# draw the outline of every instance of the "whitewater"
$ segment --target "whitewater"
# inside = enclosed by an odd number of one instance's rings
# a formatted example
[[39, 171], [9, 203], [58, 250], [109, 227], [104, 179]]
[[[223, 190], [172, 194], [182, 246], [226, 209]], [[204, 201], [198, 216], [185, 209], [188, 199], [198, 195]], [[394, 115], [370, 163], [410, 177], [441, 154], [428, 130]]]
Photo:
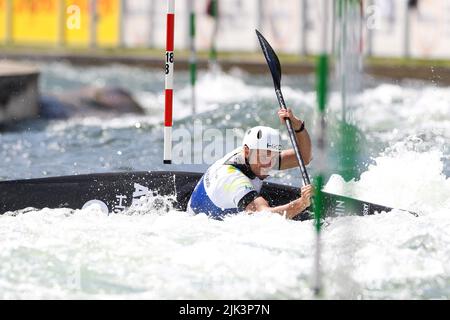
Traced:
[[[314, 299], [312, 288], [314, 248], [313, 221], [298, 222], [265, 212], [249, 215], [243, 213], [218, 222], [203, 215], [192, 216], [185, 212], [161, 211], [161, 198], [151, 196], [138, 208], [108, 216], [93, 207], [82, 210], [65, 209], [21, 210], [0, 216], [0, 299]], [[450, 299], [450, 88], [412, 81], [398, 82], [367, 78], [364, 91], [358, 95], [358, 107], [351, 112], [361, 136], [361, 152], [357, 178], [347, 182], [337, 173], [336, 126], [340, 108], [338, 92], [332, 91], [329, 102], [329, 139], [327, 191], [416, 212], [418, 217], [400, 210], [363, 217], [344, 217], [327, 219], [323, 231], [322, 267], [325, 299]], [[4, 180], [101, 172], [155, 170], [205, 171], [207, 164], [176, 164], [168, 167], [162, 164], [163, 138], [163, 78], [160, 70], [148, 70], [116, 65], [105, 67], [76, 67], [63, 63], [40, 64], [42, 72], [41, 92], [47, 93], [91, 85], [126, 85], [147, 111], [146, 115], [104, 119], [94, 117], [51, 121], [32, 121], [0, 134], [0, 179]], [[286, 131], [276, 118], [277, 104], [269, 74], [256, 76], [235, 69], [228, 73], [199, 73], [198, 116], [192, 117], [189, 106], [190, 92], [187, 73], [178, 72], [175, 79], [174, 126], [192, 130], [194, 119], [222, 131], [231, 128], [246, 128], [256, 125], [268, 125], [282, 130], [286, 149], [289, 145]], [[312, 76], [286, 76], [281, 83], [287, 104], [304, 120], [314, 139], [316, 126], [314, 80]], [[275, 174], [271, 181], [299, 186], [301, 178], [295, 169]], [[307, 167], [313, 178], [316, 171], [314, 161]]]

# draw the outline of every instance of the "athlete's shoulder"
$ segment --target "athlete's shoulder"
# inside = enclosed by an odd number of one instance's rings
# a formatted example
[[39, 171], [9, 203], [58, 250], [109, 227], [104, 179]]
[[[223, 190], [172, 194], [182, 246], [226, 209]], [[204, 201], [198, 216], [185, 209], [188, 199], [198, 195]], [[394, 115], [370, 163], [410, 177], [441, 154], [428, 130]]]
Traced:
[[238, 178], [242, 176], [246, 177], [245, 175], [239, 168], [234, 165], [230, 164], [223, 164], [216, 166], [216, 175], [221, 176], [227, 178], [233, 177], [234, 178]]
[[242, 154], [242, 147], [239, 147], [228, 153], [216, 162], [215, 164], [228, 164], [236, 161], [236, 159], [240, 159]]

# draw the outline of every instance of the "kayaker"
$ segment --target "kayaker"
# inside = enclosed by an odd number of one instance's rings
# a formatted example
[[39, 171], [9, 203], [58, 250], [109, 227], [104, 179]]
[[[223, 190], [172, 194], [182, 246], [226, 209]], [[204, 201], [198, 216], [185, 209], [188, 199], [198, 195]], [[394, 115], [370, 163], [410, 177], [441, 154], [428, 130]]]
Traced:
[[[278, 130], [263, 126], [257, 126], [246, 131], [243, 141], [243, 145], [216, 162], [209, 167], [194, 189], [188, 204], [188, 211], [195, 213], [204, 213], [212, 217], [220, 219], [227, 214], [233, 214], [244, 211], [250, 213], [262, 211], [268, 211], [286, 216], [288, 218], [294, 218], [310, 206], [310, 198], [312, 194], [312, 186], [305, 186], [301, 188], [301, 197], [287, 204], [275, 207], [270, 207], [269, 202], [260, 195], [263, 180], [267, 178], [272, 170], [283, 170], [297, 167], [298, 163], [293, 149], [281, 151], [281, 140]], [[287, 117], [291, 120], [305, 165], [309, 164], [312, 158], [311, 143], [310, 137], [305, 127], [305, 122], [294, 116], [291, 109], [281, 109], [277, 112], [281, 122], [284, 123]]]

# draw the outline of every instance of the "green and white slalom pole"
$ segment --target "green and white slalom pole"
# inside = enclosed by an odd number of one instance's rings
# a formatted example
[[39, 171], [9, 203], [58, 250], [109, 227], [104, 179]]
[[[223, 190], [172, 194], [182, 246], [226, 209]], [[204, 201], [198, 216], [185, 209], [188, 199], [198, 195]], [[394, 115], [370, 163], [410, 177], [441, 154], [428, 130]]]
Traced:
[[190, 43], [190, 55], [189, 64], [190, 74], [191, 94], [192, 114], [196, 114], [196, 89], [197, 67], [197, 59], [195, 42], [196, 30], [196, 18], [194, 6], [194, 0], [188, 0], [189, 12], [189, 25], [190, 35], [189, 39]]
[[13, 41], [13, 0], [6, 0], [4, 4], [5, 4], [5, 19], [4, 23], [5, 37], [4, 44], [7, 45], [11, 45]]
[[326, 130], [325, 115], [327, 101], [328, 83], [328, 67], [329, 59], [327, 49], [328, 6], [329, 0], [322, 0], [322, 10], [323, 10], [321, 38], [321, 51], [317, 59], [316, 72], [316, 81], [317, 103], [320, 123], [318, 137], [318, 157], [317, 159], [318, 173], [315, 180], [315, 198], [314, 213], [315, 221], [314, 221], [316, 236], [316, 247], [314, 265], [314, 293], [316, 297], [320, 297], [322, 291], [321, 270], [320, 260], [321, 256], [321, 220], [324, 215], [324, 197], [322, 190], [324, 185], [325, 167]]
[[340, 136], [338, 146], [340, 152], [339, 163], [341, 176], [347, 181], [356, 177], [358, 173], [357, 166], [357, 162], [359, 150], [358, 135], [358, 129], [354, 124], [354, 120], [352, 116], [352, 110], [355, 106], [355, 97], [358, 92], [361, 79], [358, 77], [362, 72], [360, 61], [360, 57], [362, 54], [362, 48], [360, 32], [362, 16], [361, 5], [361, 0], [339, 0], [338, 12], [340, 27], [339, 48], [338, 65], [341, 96], [342, 114], [340, 129]]
[[[357, 94], [361, 92], [362, 76], [362, 44], [361, 39], [362, 25], [361, 21], [363, 18], [361, 8], [361, 0], [338, 0], [337, 13], [337, 19], [339, 33], [337, 39], [337, 58], [336, 62], [337, 80], [340, 84], [340, 95], [342, 110], [342, 117], [338, 123], [338, 136], [336, 146], [338, 158], [338, 172], [346, 182], [350, 181], [358, 176], [360, 144], [359, 130], [356, 124], [355, 111], [358, 106]], [[355, 267], [353, 263], [353, 251], [345, 251], [341, 256], [335, 267], [346, 272], [340, 276], [344, 284], [340, 289], [344, 295], [350, 298], [355, 298], [353, 288], [358, 285], [353, 280], [352, 273]], [[352, 238], [354, 231], [352, 224], [346, 223], [343, 230], [343, 236], [340, 245], [347, 248], [354, 241]], [[348, 215], [353, 215], [357, 214], [358, 210], [354, 203], [349, 203], [345, 208], [343, 214]], [[349, 184], [346, 192], [350, 192], [354, 189], [354, 184]]]
[[172, 128], [173, 120], [172, 122], [173, 104], [173, 85], [174, 63], [174, 42], [175, 0], [167, 0], [168, 5], [167, 18], [166, 44], [165, 65], [165, 105], [164, 140], [164, 164], [171, 164], [172, 156]]
[[217, 53], [216, 42], [218, 31], [219, 22], [218, 15], [218, 0], [211, 0], [211, 14], [214, 19], [214, 27], [211, 39], [211, 45], [210, 49], [209, 54], [210, 65], [214, 67], [217, 65]]
[[90, 48], [95, 48], [97, 47], [98, 33], [97, 26], [98, 28], [98, 12], [97, 0], [91, 0], [90, 3], [90, 13], [91, 11], [90, 20], [90, 31], [89, 36]]

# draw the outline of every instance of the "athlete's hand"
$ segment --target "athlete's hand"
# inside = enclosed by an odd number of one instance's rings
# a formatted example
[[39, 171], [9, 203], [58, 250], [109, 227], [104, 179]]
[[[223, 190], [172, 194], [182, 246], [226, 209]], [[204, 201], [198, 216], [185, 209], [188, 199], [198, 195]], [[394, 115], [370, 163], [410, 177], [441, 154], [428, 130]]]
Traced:
[[314, 189], [312, 185], [306, 185], [308, 186], [303, 186], [301, 189], [301, 196], [298, 200], [302, 203], [303, 207], [302, 206], [302, 211], [309, 207], [311, 204], [311, 197], [314, 191]]
[[283, 123], [284, 124], [286, 120], [286, 118], [289, 118], [290, 119], [294, 130], [299, 130], [302, 124], [302, 121], [293, 114], [292, 109], [279, 109], [278, 114], [279, 117], [282, 124]]

